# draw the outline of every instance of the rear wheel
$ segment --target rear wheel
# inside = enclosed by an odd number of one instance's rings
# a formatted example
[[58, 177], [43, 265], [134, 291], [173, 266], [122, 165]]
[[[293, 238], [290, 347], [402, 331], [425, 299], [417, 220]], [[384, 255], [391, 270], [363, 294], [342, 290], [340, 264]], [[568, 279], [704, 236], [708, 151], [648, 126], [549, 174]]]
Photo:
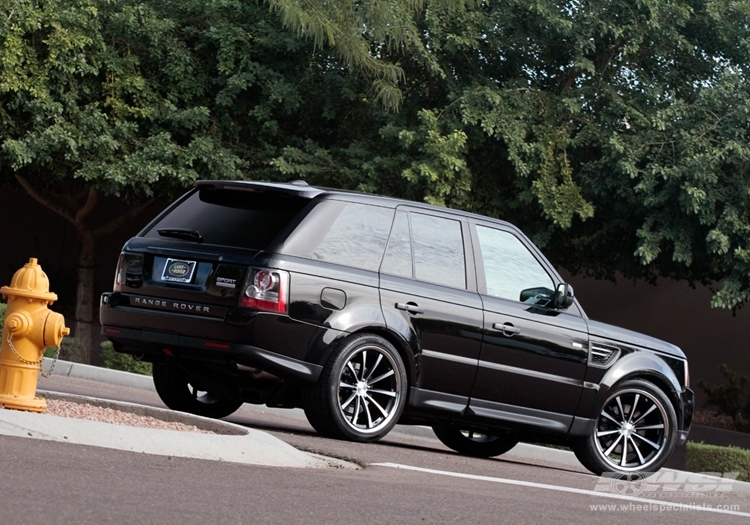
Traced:
[[497, 435], [487, 434], [475, 431], [465, 430], [449, 427], [433, 427], [434, 432], [438, 438], [443, 444], [461, 454], [476, 457], [491, 457], [501, 455], [509, 451], [518, 443], [518, 439], [511, 433], [506, 433]]
[[674, 408], [665, 394], [653, 384], [641, 379], [634, 379], [622, 383], [614, 388], [600, 410], [595, 427], [591, 435], [574, 444], [574, 451], [582, 465], [597, 475], [607, 472], [626, 474], [641, 472], [654, 472], [661, 468], [667, 460], [675, 447], [677, 434], [677, 420]]
[[383, 437], [395, 426], [403, 410], [406, 401], [407, 381], [405, 367], [396, 349], [385, 338], [372, 334], [360, 334], [347, 339], [336, 349], [326, 365], [317, 383], [310, 388], [305, 408], [305, 413], [311, 425], [321, 434], [330, 437], [362, 442], [374, 441]]
[[164, 403], [171, 409], [211, 418], [222, 418], [235, 412], [243, 403], [242, 401], [225, 399], [214, 396], [202, 386], [199, 379], [191, 377], [186, 371], [178, 367], [173, 362], [169, 361], [161, 365], [153, 364], [153, 378], [156, 391]]

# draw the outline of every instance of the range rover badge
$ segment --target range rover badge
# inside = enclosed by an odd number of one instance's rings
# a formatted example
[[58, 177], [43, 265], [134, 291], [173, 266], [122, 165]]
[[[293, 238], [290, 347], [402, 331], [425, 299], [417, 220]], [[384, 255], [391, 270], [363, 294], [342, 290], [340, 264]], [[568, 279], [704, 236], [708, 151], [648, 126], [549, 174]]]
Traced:
[[191, 282], [196, 265], [194, 261], [179, 260], [169, 258], [166, 262], [162, 276], [163, 281], [187, 283]]

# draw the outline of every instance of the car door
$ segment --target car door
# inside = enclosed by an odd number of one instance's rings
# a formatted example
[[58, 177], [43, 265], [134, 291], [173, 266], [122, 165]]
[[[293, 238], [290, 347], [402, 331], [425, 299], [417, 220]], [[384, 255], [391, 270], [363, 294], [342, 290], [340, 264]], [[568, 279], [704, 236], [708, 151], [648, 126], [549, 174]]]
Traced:
[[397, 210], [380, 273], [381, 304], [388, 329], [403, 335], [415, 353], [416, 380], [410, 393], [409, 407], [421, 410], [432, 410], [464, 413], [475, 375], [481, 346], [483, 316], [481, 299], [477, 293], [473, 262], [471, 258], [468, 221], [457, 215], [400, 206]]
[[572, 421], [580, 396], [587, 364], [588, 344], [587, 323], [574, 305], [568, 312], [552, 308], [551, 304], [559, 279], [535, 247], [518, 230], [487, 222], [471, 221], [477, 265], [478, 285], [484, 308], [483, 340], [476, 379], [471, 395], [470, 410], [475, 416], [534, 425], [552, 431], [567, 431]]

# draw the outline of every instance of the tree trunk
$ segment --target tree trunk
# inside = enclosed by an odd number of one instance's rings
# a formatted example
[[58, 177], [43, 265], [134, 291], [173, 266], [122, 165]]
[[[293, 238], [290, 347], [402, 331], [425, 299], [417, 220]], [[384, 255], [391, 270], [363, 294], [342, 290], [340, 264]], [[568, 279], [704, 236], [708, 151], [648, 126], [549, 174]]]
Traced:
[[94, 294], [94, 282], [95, 238], [90, 230], [79, 231], [79, 237], [81, 241], [81, 248], [78, 259], [77, 273], [75, 321], [72, 334], [82, 343], [82, 354], [80, 358], [83, 363], [90, 363], [92, 355], [93, 336]]
[[76, 304], [73, 334], [80, 342], [82, 349], [81, 362], [90, 364], [92, 355], [95, 302], [99, 300], [95, 296], [95, 239], [111, 233], [133, 219], [152, 203], [154, 199], [149, 199], [137, 206], [132, 207], [126, 212], [93, 229], [87, 219], [98, 202], [99, 192], [93, 184], [76, 195], [70, 187], [60, 194], [55, 195], [47, 188], [36, 188], [20, 175], [16, 173], [15, 178], [32, 198], [68, 221], [75, 227], [81, 245], [77, 265]]

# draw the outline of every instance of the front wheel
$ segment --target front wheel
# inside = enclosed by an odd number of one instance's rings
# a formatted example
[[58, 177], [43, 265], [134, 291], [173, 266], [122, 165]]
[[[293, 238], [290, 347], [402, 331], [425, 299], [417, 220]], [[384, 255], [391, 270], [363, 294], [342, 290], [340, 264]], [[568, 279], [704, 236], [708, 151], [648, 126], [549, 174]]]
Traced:
[[173, 362], [169, 361], [161, 365], [153, 364], [153, 379], [156, 391], [162, 400], [170, 409], [216, 419], [225, 417], [235, 412], [243, 403], [242, 401], [219, 398], [213, 395], [202, 386], [199, 379], [193, 378], [184, 370], [178, 367]]
[[607, 472], [626, 474], [641, 472], [654, 472], [661, 468], [670, 456], [675, 446], [678, 431], [676, 414], [673, 406], [665, 394], [653, 384], [641, 379], [633, 379], [614, 387], [602, 407], [591, 435], [574, 444], [573, 449], [582, 465], [597, 475]]
[[396, 349], [385, 338], [372, 334], [360, 334], [347, 339], [336, 349], [326, 365], [317, 383], [310, 388], [305, 410], [308, 420], [315, 430], [328, 437], [364, 442], [382, 438], [395, 426], [404, 408], [408, 383], [404, 364]]
[[450, 427], [432, 427], [435, 434], [443, 444], [461, 454], [476, 457], [492, 457], [504, 454], [509, 451], [518, 443], [518, 439], [513, 434], [509, 433], [494, 435], [481, 433], [476, 431], [458, 429]]

